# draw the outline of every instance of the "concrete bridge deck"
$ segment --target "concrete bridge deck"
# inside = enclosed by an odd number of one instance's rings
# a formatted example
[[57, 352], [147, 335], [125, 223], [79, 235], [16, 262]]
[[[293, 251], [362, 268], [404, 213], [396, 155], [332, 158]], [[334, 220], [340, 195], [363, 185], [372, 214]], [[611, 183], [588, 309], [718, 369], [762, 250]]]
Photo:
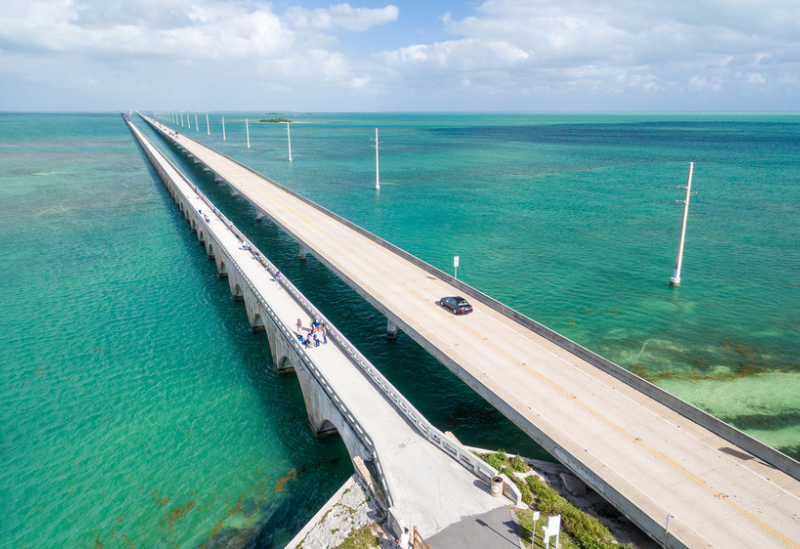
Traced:
[[[667, 547], [769, 548], [800, 548], [800, 488], [798, 463], [512, 310], [223, 155], [183, 135], [171, 137], [169, 128], [149, 119], [152, 126], [249, 199], [254, 205], [385, 315], [655, 539]], [[433, 304], [444, 295], [470, 295], [475, 313], [457, 317]]]
[[[434, 429], [346, 340], [328, 321], [329, 342], [306, 350], [295, 343], [290, 350], [276, 355], [276, 350], [287, 346], [287, 341], [276, 343], [270, 338], [276, 369], [287, 371], [287, 360], [300, 379], [313, 429], [330, 433], [331, 423], [339, 430], [352, 457], [377, 461], [391, 512], [400, 526], [416, 526], [424, 537], [429, 537], [469, 516], [507, 506], [508, 499], [491, 497], [485, 477], [496, 472]], [[294, 333], [299, 318], [307, 328], [310, 318], [320, 314], [283, 275], [276, 281], [274, 267], [265, 259], [257, 260], [258, 250], [200, 193], [178, 171], [129, 121], [131, 129], [165, 181], [201, 240], [208, 247], [213, 241], [213, 253], [219, 267], [221, 260], [227, 261], [222, 271], [237, 279], [231, 290], [244, 282], [251, 284], [271, 310], [271, 318], [286, 335]], [[321, 390], [312, 388], [314, 381], [304, 381], [315, 367], [316, 382], [327, 386], [344, 418], [336, 418], [331, 403], [320, 405], [319, 401], [327, 397]], [[481, 467], [482, 480], [467, 468], [475, 464]], [[257, 326], [259, 319], [252, 317], [251, 305], [245, 297], [251, 324]], [[292, 353], [303, 353], [299, 358], [292, 358]]]

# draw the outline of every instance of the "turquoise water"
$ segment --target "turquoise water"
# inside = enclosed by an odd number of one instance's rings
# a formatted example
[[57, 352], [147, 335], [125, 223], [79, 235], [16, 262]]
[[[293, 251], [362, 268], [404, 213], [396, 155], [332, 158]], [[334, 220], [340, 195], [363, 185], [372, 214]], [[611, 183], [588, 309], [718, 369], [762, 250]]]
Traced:
[[[292, 120], [293, 163], [287, 161], [286, 126], [253, 122], [265, 113], [212, 113], [209, 137], [201, 114], [201, 131], [190, 134], [450, 273], [454, 254], [460, 256], [459, 278], [795, 457], [800, 456], [800, 364], [797, 359], [800, 300], [800, 116], [713, 115], [587, 116], [496, 115], [282, 114]], [[5, 312], [0, 319], [0, 547], [96, 546], [111, 547], [281, 547], [352, 472], [346, 452], [339, 440], [316, 441], [310, 433], [296, 380], [273, 374], [265, 336], [250, 334], [242, 304], [236, 303], [138, 149], [119, 115], [0, 114], [0, 304]], [[298, 262], [296, 245], [269, 223], [256, 223], [251, 207], [181, 158], [136, 121], [345, 333], [433, 422], [469, 443], [543, 456], [535, 445], [401, 333], [396, 341], [385, 340], [385, 320], [312, 258]], [[682, 190], [689, 160], [697, 163], [681, 288], [669, 288], [680, 224]], [[374, 191], [374, 127], [381, 128], [381, 191]], [[251, 149], [245, 146], [244, 117], [250, 118]], [[225, 115], [227, 140], [223, 142], [219, 115]]]

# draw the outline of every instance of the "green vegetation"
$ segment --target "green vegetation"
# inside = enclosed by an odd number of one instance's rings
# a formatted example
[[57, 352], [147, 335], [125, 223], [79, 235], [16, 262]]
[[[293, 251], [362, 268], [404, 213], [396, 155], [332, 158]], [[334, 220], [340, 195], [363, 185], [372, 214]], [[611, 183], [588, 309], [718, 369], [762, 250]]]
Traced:
[[582, 549], [594, 549], [619, 548], [624, 549], [625, 546], [618, 545], [614, 537], [608, 529], [595, 517], [583, 512], [557, 493], [539, 478], [535, 476], [529, 476], [526, 480], [531, 491], [537, 499], [537, 508], [542, 514], [551, 515], [560, 514], [563, 529], [572, 537], [578, 547]]
[[366, 549], [380, 546], [380, 539], [372, 532], [370, 525], [366, 525], [361, 528], [352, 532], [344, 541], [342, 544], [332, 549]]
[[546, 524], [548, 516], [560, 514], [562, 527], [561, 546], [566, 549], [633, 549], [628, 546], [618, 544], [611, 532], [596, 518], [582, 511], [557, 493], [536, 475], [527, 476], [524, 480], [514, 475], [515, 472], [526, 472], [528, 468], [524, 460], [518, 456], [509, 458], [503, 450], [493, 454], [476, 454], [482, 459], [515, 482], [521, 493], [523, 502], [539, 510], [542, 516], [536, 524], [537, 532], [533, 533], [532, 510], [518, 510], [517, 514], [519, 518], [522, 538], [526, 543], [531, 544], [535, 533], [535, 544], [531, 547], [543, 547], [541, 526]]
[[276, 117], [277, 118], [261, 119], [260, 118], [259, 122], [270, 123], [290, 123], [293, 121], [292, 120], [284, 118]]

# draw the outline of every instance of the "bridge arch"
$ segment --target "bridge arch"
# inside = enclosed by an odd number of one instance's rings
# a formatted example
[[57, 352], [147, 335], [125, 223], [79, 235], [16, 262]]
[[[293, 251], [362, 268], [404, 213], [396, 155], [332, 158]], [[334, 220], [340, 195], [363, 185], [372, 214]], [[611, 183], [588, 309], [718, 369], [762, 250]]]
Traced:
[[251, 325], [251, 329], [254, 333], [264, 331], [265, 327], [264, 322], [260, 314], [256, 313], [253, 318]]
[[275, 370], [280, 374], [286, 373], [290, 373], [295, 371], [294, 365], [290, 356], [284, 355], [276, 365]]
[[339, 435], [339, 432], [335, 425], [328, 419], [324, 419], [318, 427], [314, 428], [317, 438], [324, 438], [335, 435]]
[[243, 291], [241, 287], [238, 283], [233, 284], [232, 293], [232, 298], [236, 301], [242, 301], [244, 298]]
[[198, 239], [200, 243], [205, 243], [205, 238], [204, 231], [200, 229], [198, 229]]
[[215, 256], [213, 245], [213, 244], [210, 240], [207, 244], [207, 256], [210, 258], [214, 258]]
[[220, 260], [217, 261], [217, 268], [218, 276], [221, 278], [225, 278], [228, 276], [227, 269], [226, 265], [224, 261], [220, 259]]

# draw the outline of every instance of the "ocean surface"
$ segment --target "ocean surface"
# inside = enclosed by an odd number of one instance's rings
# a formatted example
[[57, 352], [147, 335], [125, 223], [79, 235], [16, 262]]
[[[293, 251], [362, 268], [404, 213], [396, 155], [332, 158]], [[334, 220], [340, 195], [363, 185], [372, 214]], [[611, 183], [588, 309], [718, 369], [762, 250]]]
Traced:
[[[200, 128], [171, 124], [449, 273], [459, 255], [458, 278], [794, 457], [800, 453], [800, 115], [606, 115], [253, 113], [218, 113], [197, 113]], [[310, 433], [297, 380], [273, 373], [266, 335], [249, 332], [243, 304], [231, 301], [230, 292], [139, 149], [119, 114], [0, 114], [0, 533], [0, 548], [82, 547], [281, 548], [353, 471], [343, 444], [336, 437], [319, 441]], [[140, 126], [430, 420], [468, 444], [547, 457], [535, 444], [402, 333], [395, 342], [385, 339], [385, 319], [311, 257], [300, 262], [296, 244], [267, 221], [257, 222], [252, 208], [164, 143], [134, 115]], [[683, 192], [690, 160], [695, 166], [681, 288], [670, 288], [681, 220]], [[293, 162], [289, 162], [286, 125], [257, 122], [275, 116], [290, 118]], [[380, 130], [380, 191], [375, 190], [374, 127]]]

